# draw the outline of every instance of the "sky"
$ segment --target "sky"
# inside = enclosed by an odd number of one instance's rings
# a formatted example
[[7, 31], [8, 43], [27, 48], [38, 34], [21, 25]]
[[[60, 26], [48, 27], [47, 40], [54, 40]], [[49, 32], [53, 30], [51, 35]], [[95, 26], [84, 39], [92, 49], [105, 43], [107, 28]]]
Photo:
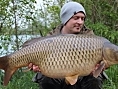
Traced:
[[43, 0], [36, 0], [37, 4], [39, 4], [43, 2]]
[[37, 4], [36, 7], [39, 8], [40, 8], [40, 6], [43, 2], [43, 0], [36, 0]]
[[56, 1], [57, 0], [36, 0], [37, 4], [36, 5], [37, 8], [40, 8], [40, 5], [43, 5], [43, 1], [51, 1], [51, 3], [50, 4]]

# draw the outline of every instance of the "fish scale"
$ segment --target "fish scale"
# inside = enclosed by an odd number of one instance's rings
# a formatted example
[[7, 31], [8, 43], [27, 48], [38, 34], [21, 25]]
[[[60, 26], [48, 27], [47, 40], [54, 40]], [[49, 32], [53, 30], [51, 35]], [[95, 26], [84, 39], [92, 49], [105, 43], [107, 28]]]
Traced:
[[[105, 38], [93, 35], [80, 35], [68, 34], [64, 34], [62, 35], [45, 37], [42, 39], [37, 41], [32, 44], [17, 51], [9, 55], [3, 56], [5, 57], [0, 57], [0, 63], [5, 61], [6, 63], [4, 67], [3, 64], [0, 64], [0, 69], [1, 69], [5, 70], [4, 85], [7, 85], [11, 77], [18, 68], [24, 67], [28, 66], [29, 63], [32, 63], [38, 66], [39, 66], [40, 69], [42, 74], [43, 74], [46, 76], [54, 78], [65, 78], [70, 82], [68, 83], [73, 84], [77, 82], [72, 83], [69, 79], [73, 79], [73, 77], [76, 81], [79, 76], [85, 76], [91, 73], [94, 69], [97, 63], [98, 63], [102, 60], [105, 61], [108, 66], [109, 63], [109, 66], [114, 64], [118, 64], [118, 49], [117, 51], [118, 47], [115, 45], [111, 43], [106, 39]], [[113, 55], [116, 55], [114, 58]], [[111, 52], [111, 54], [108, 53]]]

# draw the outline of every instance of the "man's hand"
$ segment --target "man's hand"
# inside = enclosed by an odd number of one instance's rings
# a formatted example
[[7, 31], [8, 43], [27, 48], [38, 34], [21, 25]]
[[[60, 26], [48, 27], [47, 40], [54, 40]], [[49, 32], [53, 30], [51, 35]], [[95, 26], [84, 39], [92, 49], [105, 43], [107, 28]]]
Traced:
[[35, 72], [41, 72], [38, 66], [34, 65], [33, 65], [31, 62], [28, 66], [29, 69]]
[[105, 68], [105, 64], [102, 60], [99, 65], [98, 63], [95, 68], [92, 72], [92, 74], [96, 79], [100, 74]]

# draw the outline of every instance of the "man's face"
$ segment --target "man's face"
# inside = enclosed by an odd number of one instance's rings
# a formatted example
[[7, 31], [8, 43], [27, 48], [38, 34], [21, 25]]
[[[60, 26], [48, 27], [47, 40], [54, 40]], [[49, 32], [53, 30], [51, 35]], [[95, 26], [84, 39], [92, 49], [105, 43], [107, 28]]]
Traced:
[[76, 14], [66, 23], [65, 27], [67, 31], [68, 30], [67, 32], [71, 34], [79, 33], [81, 30], [84, 24], [85, 16], [82, 12], [80, 12]]

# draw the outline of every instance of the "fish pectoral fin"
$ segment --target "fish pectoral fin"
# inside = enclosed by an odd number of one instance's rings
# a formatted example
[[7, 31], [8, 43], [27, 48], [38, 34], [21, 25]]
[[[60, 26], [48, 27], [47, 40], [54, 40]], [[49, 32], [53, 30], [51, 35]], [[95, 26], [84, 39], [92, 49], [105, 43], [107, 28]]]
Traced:
[[68, 84], [73, 85], [77, 82], [78, 78], [78, 75], [73, 75], [75, 76], [65, 77], [66, 81], [66, 83], [70, 83]]
[[98, 77], [105, 67], [105, 64], [102, 60], [98, 67], [93, 73], [93, 75], [96, 79]]

